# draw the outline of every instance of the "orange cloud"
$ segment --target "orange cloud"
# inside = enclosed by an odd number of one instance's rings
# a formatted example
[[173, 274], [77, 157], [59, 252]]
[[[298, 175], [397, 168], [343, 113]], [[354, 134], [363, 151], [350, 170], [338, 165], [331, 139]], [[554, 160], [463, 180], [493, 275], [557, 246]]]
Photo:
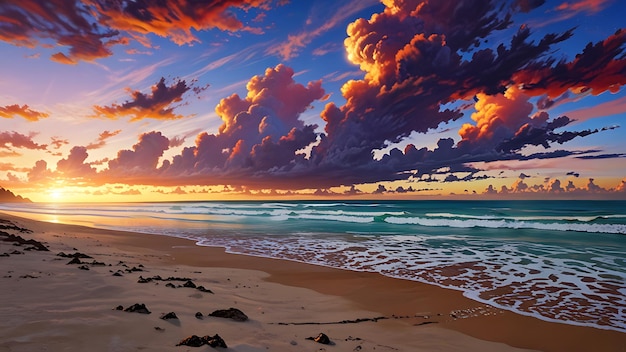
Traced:
[[115, 136], [122, 132], [120, 131], [122, 130], [118, 130], [111, 132], [107, 130], [101, 133], [100, 133], [98, 138], [96, 142], [91, 143], [85, 147], [87, 150], [100, 148], [106, 145], [106, 140]]
[[564, 2], [559, 5], [554, 9], [557, 11], [565, 12], [571, 14], [570, 17], [579, 12], [596, 13], [602, 10], [606, 4], [607, 4], [612, 0], [577, 0], [579, 1], [568, 2]]
[[20, 148], [30, 149], [35, 150], [46, 150], [47, 145], [41, 145], [33, 141], [34, 134], [27, 136], [17, 132], [0, 132], [0, 149], [11, 149], [11, 147]]
[[23, 0], [19, 1], [11, 1], [0, 6], [0, 16], [3, 20], [3, 24], [0, 28], [0, 40], [19, 46], [24, 46], [32, 48], [39, 46], [45, 47], [49, 44], [41, 42], [52, 39], [57, 47], [70, 47], [67, 53], [59, 52], [52, 55], [51, 60], [66, 64], [75, 64], [81, 60], [88, 61], [112, 55], [109, 46], [124, 42], [119, 38], [112, 38], [120, 35], [117, 31], [92, 25], [91, 12], [85, 3], [78, 1], [50, 0], [45, 2], [34, 0]]
[[21, 106], [17, 104], [12, 105], [0, 106], [0, 117], [8, 118], [12, 118], [16, 116], [22, 117], [29, 121], [37, 121], [43, 118], [49, 117], [48, 113], [41, 112], [34, 110], [32, 110], [29, 106], [25, 104]]
[[70, 48], [51, 55], [51, 60], [64, 64], [76, 64], [81, 61], [92, 61], [112, 55], [111, 47], [117, 45], [128, 45], [131, 38], [146, 46], [151, 47], [147, 35], [154, 34], [167, 38], [180, 45], [200, 41], [192, 34], [192, 30], [200, 31], [214, 28], [232, 32], [241, 30], [261, 34], [261, 29], [244, 26], [231, 10], [235, 8], [247, 11], [252, 8], [269, 9], [270, 0], [227, 0], [216, 2], [207, 2], [188, 0], [180, 0], [163, 2], [151, 1], [128, 1], [86, 0], [69, 1], [63, 0], [25, 0], [15, 1], [3, 1], [0, 7], [0, 16], [3, 24], [0, 28], [0, 40], [18, 46], [33, 48], [38, 47], [51, 47], [49, 41], [53, 41], [52, 47]]
[[200, 41], [192, 32], [192, 30], [199, 31], [215, 28], [225, 31], [235, 32], [240, 30], [258, 32], [258, 29], [245, 26], [235, 15], [231, 9], [236, 8], [246, 10], [253, 8], [269, 9], [270, 0], [227, 0], [207, 3], [202, 1], [180, 0], [161, 2], [153, 1], [127, 2], [123, 3], [97, 0], [84, 0], [99, 11], [99, 24], [120, 31], [128, 32], [136, 38], [141, 36], [140, 43], [147, 44], [146, 35], [153, 34], [168, 38], [178, 45], [189, 44]]

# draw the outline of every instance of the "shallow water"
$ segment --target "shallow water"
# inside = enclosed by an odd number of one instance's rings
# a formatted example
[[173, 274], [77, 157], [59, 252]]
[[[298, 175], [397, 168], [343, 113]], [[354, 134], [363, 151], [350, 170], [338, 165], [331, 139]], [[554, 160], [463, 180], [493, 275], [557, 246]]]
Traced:
[[626, 201], [392, 201], [306, 202], [199, 202], [88, 204], [0, 204], [0, 210], [42, 220], [195, 239], [199, 245], [224, 247], [230, 252], [293, 260], [353, 270], [379, 272], [385, 275], [428, 283], [463, 291], [467, 297], [505, 309], [539, 318], [626, 332]]

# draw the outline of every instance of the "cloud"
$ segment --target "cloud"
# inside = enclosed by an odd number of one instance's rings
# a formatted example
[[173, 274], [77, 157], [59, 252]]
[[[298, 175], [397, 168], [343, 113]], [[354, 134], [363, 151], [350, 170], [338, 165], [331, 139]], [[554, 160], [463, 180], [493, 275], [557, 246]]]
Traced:
[[182, 118], [184, 116], [173, 113], [176, 107], [175, 103], [179, 103], [183, 100], [182, 96], [194, 87], [187, 84], [185, 80], [180, 80], [170, 86], [166, 86], [165, 78], [161, 78], [159, 82], [151, 87], [151, 94], [145, 94], [139, 91], [133, 91], [129, 89], [132, 99], [121, 104], [114, 104], [107, 106], [99, 106], [97, 105], [93, 107], [96, 117], [103, 117], [111, 119], [118, 119], [124, 116], [131, 116], [130, 121], [136, 121], [147, 118], [167, 120]]
[[89, 179], [95, 175], [96, 170], [83, 162], [88, 158], [87, 148], [85, 147], [76, 146], [71, 149], [68, 158], [59, 160], [56, 167], [56, 171], [60, 173], [67, 178], [74, 178]]
[[612, 0], [575, 0], [573, 1], [567, 1], [563, 2], [554, 9], [554, 11], [566, 13], [564, 15], [568, 18], [577, 14], [581, 12], [586, 12], [589, 14], [600, 12]]
[[98, 140], [86, 146], [86, 150], [96, 149], [100, 148], [106, 145], [106, 141], [111, 138], [121, 133], [121, 130], [110, 131], [106, 130], [99, 134]]
[[51, 143], [55, 150], [56, 149], [60, 149], [62, 146], [67, 145], [70, 143], [69, 140], [65, 139], [62, 139], [58, 137], [51, 137], [52, 142]]
[[604, 40], [596, 43], [590, 43], [570, 63], [562, 60], [557, 63], [555, 59], [549, 59], [543, 62], [530, 63], [526, 68], [515, 73], [513, 79], [521, 84], [525, 92], [534, 96], [545, 94], [552, 98], [556, 98], [569, 91], [577, 93], [588, 92], [595, 95], [608, 91], [615, 93], [626, 83], [626, 58], [623, 53], [626, 42], [626, 30], [620, 29]]
[[140, 195], [142, 194], [141, 191], [134, 189], [131, 189], [117, 193], [113, 192], [114, 194], [123, 195], [129, 195], [133, 196], [136, 195]]
[[[340, 23], [363, 9], [370, 7], [378, 3], [378, 0], [351, 0], [347, 3], [343, 4], [338, 8], [328, 8], [329, 15], [325, 17], [325, 21], [321, 24], [315, 23], [312, 21], [307, 21], [310, 26], [315, 28], [310, 30], [306, 30], [296, 34], [289, 34], [286, 41], [277, 45], [268, 48], [267, 53], [279, 56], [281, 59], [286, 61], [297, 56], [300, 50], [310, 44], [313, 40], [337, 26]], [[319, 51], [315, 56], [321, 53]]]
[[[143, 134], [132, 148], [121, 150], [94, 179], [161, 186], [214, 185], [246, 186], [247, 191], [274, 188], [284, 190], [311, 189], [328, 190], [334, 187], [369, 183], [386, 187], [382, 182], [408, 179], [423, 182], [463, 181], [483, 178], [473, 163], [560, 158], [588, 154], [592, 151], [564, 150], [537, 151], [529, 146], [548, 148], [607, 129], [567, 131], [573, 120], [567, 116], [550, 116], [546, 109], [563, 99], [571, 99], [618, 89], [624, 85], [624, 34], [619, 31], [604, 40], [588, 45], [570, 62], [557, 61], [559, 47], [573, 36], [574, 30], [548, 34], [533, 33], [525, 24], [511, 32], [515, 11], [533, 11], [542, 1], [517, 1], [514, 6], [502, 6], [498, 1], [401, 1], [387, 0], [383, 11], [367, 19], [358, 19], [349, 25], [344, 45], [350, 61], [361, 70], [360, 79], [349, 80], [342, 87], [343, 105], [328, 102], [319, 116], [324, 122], [323, 130], [300, 119], [313, 103], [327, 99], [321, 80], [301, 84], [294, 81], [294, 70], [282, 63], [247, 81], [245, 97], [234, 94], [221, 99], [214, 111], [223, 121], [217, 133], [200, 132], [196, 137], [194, 145], [185, 147], [169, 159], [163, 157], [170, 148], [181, 146], [185, 137], [167, 137], [157, 130]], [[124, 103], [94, 108], [106, 117], [131, 116], [131, 121], [146, 118], [177, 118], [174, 109], [191, 87], [183, 80], [168, 87], [162, 78], [149, 95], [131, 90], [132, 99]], [[406, 142], [407, 137], [428, 133], [462, 117], [469, 107], [475, 109], [470, 121], [458, 130], [460, 139], [442, 138], [431, 149], [408, 144], [402, 150], [393, 147], [382, 157], [374, 158], [375, 152], [397, 143]], [[521, 178], [504, 192], [530, 192], [535, 189]], [[84, 153], [77, 149], [67, 157], [67, 163], [87, 165]], [[566, 192], [569, 186], [553, 181], [548, 188]], [[379, 192], [408, 192], [406, 188], [391, 190], [379, 188]], [[181, 42], [192, 40], [183, 29]], [[499, 39], [499, 46], [487, 42], [494, 37]], [[512, 32], [507, 41], [499, 38]]]
[[159, 162], [159, 159], [169, 147], [169, 140], [159, 132], [149, 132], [141, 135], [137, 144], [133, 145], [132, 150], [122, 150], [117, 153], [117, 157], [108, 162], [108, 169], [102, 174], [106, 178], [123, 178], [132, 179], [136, 177], [141, 178], [149, 178], [151, 173], [154, 173]]
[[546, 0], [515, 0], [513, 3], [513, 7], [519, 8], [518, 9], [522, 12], [527, 13], [536, 8], [544, 4]]
[[578, 156], [575, 158], [591, 160], [592, 159], [611, 159], [622, 158], [626, 158], [626, 153], [613, 153], [609, 154], [589, 155]]
[[22, 105], [14, 104], [12, 105], [0, 106], [0, 117], [8, 118], [12, 118], [16, 116], [20, 116], [29, 121], [37, 121], [43, 118], [49, 117], [49, 113], [40, 112], [32, 109], [27, 105]]
[[46, 183], [51, 180], [53, 176], [53, 172], [47, 168], [47, 163], [43, 160], [37, 161], [32, 169], [28, 171], [27, 175], [30, 183]]
[[[263, 76], [254, 76], [247, 84], [248, 93], [244, 99], [235, 94], [221, 100], [215, 110], [223, 121], [218, 134], [201, 133], [196, 138], [195, 146], [184, 148], [181, 154], [174, 157], [171, 163], [164, 163], [163, 174], [169, 177], [177, 177], [181, 174], [188, 175], [204, 175], [218, 179], [225, 177], [238, 182], [254, 182], [255, 178], [263, 179], [262, 174], [285, 174], [303, 160], [303, 155], [296, 152], [316, 141], [315, 125], [305, 125], [298, 117], [307, 110], [313, 101], [321, 99], [325, 94], [320, 81], [310, 82], [305, 86], [293, 80], [294, 71], [287, 66], [279, 65], [274, 68], [268, 68]], [[241, 181], [233, 176], [241, 177]]]
[[[366, 72], [364, 80], [352, 80], [343, 85], [342, 91], [347, 103], [341, 108], [329, 103], [321, 116], [327, 124], [325, 128], [326, 135], [318, 146], [313, 149], [312, 158], [321, 164], [350, 165], [371, 163], [371, 150], [382, 149], [388, 142], [397, 143], [413, 132], [424, 133], [442, 124], [462, 117], [461, 111], [442, 108], [444, 104], [459, 99], [470, 98], [477, 94], [491, 95], [504, 92], [515, 72], [544, 55], [552, 45], [567, 39], [571, 34], [545, 36], [537, 45], [526, 41], [530, 34], [528, 28], [522, 28], [512, 39], [509, 48], [502, 45], [495, 51], [487, 48], [477, 51], [470, 60], [462, 60], [460, 53], [469, 50], [494, 31], [508, 27], [511, 23], [509, 14], [494, 15], [496, 4], [482, 1], [479, 6], [470, 6], [469, 2], [444, 2], [428, 3], [388, 2], [384, 12], [374, 16], [369, 20], [359, 19], [348, 27], [348, 37], [345, 41], [348, 58]], [[449, 150], [448, 157], [453, 158], [454, 151]]]
[[16, 132], [0, 132], [0, 149], [4, 149], [21, 148], [35, 150], [47, 150], [47, 145], [41, 145], [33, 141], [34, 134], [28, 135], [29, 136]]
[[605, 188], [596, 184], [594, 178], [587, 179], [586, 183], [581, 185], [575, 185], [573, 181], [569, 180], [565, 186], [561, 180], [554, 178], [547, 178], [543, 184], [535, 184], [531, 185], [527, 184], [520, 177], [510, 186], [503, 185], [500, 191], [496, 190], [493, 185], [490, 185], [481, 193], [490, 195], [511, 196], [532, 196], [536, 197], [548, 194], [553, 195], [559, 195], [563, 197], [591, 197], [596, 196], [605, 197], [618, 196], [626, 191], [626, 179], [623, 179], [616, 187], [610, 188]]
[[590, 119], [621, 114], [626, 113], [626, 97], [616, 99], [589, 107], [575, 110], [567, 112], [566, 115], [577, 122], [582, 122]]
[[4, 22], [0, 29], [0, 40], [7, 42], [14, 45], [32, 48], [39, 46], [46, 46], [50, 39], [56, 47], [70, 47], [66, 53], [58, 52], [52, 55], [51, 59], [60, 63], [75, 64], [81, 60], [88, 61], [113, 55], [109, 47], [120, 42], [120, 38], [113, 39], [120, 33], [110, 28], [103, 28], [94, 24], [88, 5], [83, 2], [77, 1], [52, 0], [43, 2], [34, 0], [21, 0], [2, 4], [0, 8], [0, 17], [13, 20]]
[[214, 29], [231, 32], [246, 31], [253, 33], [262, 33], [260, 29], [243, 25], [232, 10], [237, 9], [247, 11], [253, 8], [268, 10], [271, 0], [227, 0], [209, 3], [190, 0], [180, 0], [168, 2], [135, 1], [79, 0], [74, 1], [58, 0], [39, 1], [35, 0], [22, 0], [5, 3], [0, 7], [0, 17], [6, 19], [0, 27], [0, 40], [14, 45], [32, 48], [52, 46], [69, 49], [51, 54], [51, 60], [64, 64], [76, 64], [81, 61], [89, 62], [112, 55], [112, 47], [118, 45], [128, 45], [132, 39], [147, 47], [152, 47], [148, 35], [153, 34], [167, 38], [180, 45], [201, 42], [192, 32]]
[[166, 2], [147, 1], [117, 2], [98, 0], [87, 1], [99, 11], [99, 23], [104, 26], [128, 33], [146, 45], [149, 40], [146, 36], [152, 34], [167, 38], [179, 45], [199, 43], [200, 39], [193, 34], [191, 30], [200, 31], [215, 29], [232, 32], [245, 31], [256, 33], [261, 33], [261, 29], [246, 26], [237, 18], [233, 9], [248, 10], [254, 8], [269, 9], [271, 1], [267, 0], [228, 0], [207, 2], [188, 0], [181, 0]]

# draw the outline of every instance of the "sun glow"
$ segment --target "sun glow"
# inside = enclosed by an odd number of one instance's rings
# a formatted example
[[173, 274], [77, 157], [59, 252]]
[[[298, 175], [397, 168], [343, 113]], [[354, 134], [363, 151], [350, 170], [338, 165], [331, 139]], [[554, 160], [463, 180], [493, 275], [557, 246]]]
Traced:
[[57, 188], [53, 188], [48, 191], [48, 199], [53, 202], [57, 202], [62, 200], [64, 195], [64, 193], [62, 189]]

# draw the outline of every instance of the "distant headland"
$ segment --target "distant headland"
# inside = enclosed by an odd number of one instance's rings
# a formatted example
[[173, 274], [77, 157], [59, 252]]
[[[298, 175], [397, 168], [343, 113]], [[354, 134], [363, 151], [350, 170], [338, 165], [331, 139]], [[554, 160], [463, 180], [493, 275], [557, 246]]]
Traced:
[[9, 190], [2, 187], [0, 187], [0, 203], [11, 203], [15, 202], [26, 203], [32, 203], [32, 201], [31, 200], [27, 198], [23, 198], [23, 197], [19, 195], [15, 195], [14, 193]]

